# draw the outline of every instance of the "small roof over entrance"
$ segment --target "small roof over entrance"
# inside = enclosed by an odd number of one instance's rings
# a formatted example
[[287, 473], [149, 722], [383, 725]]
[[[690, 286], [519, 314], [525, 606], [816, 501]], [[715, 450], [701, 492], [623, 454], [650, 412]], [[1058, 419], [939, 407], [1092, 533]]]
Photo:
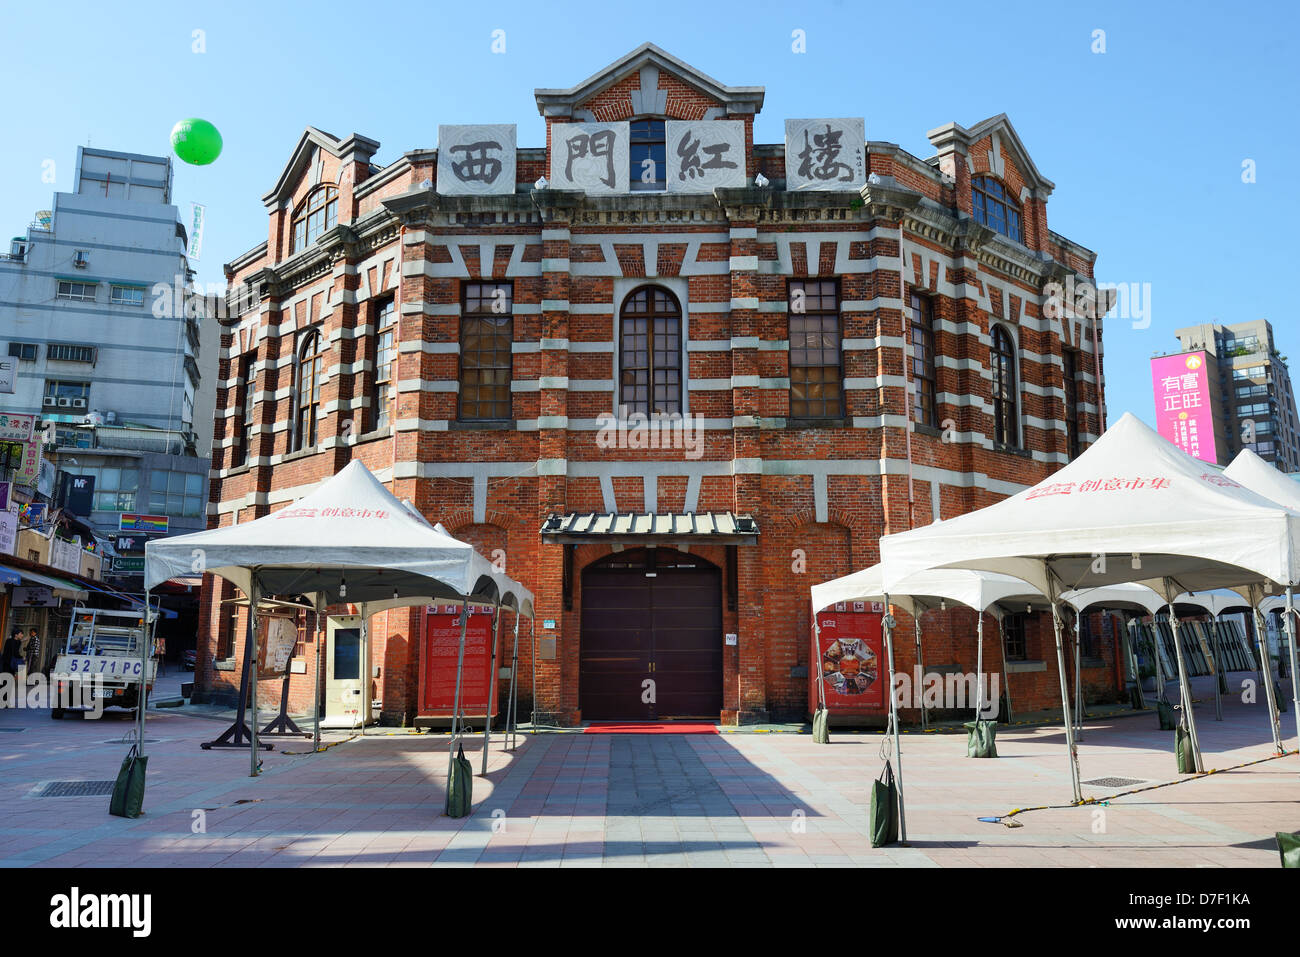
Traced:
[[757, 545], [758, 529], [756, 521], [750, 516], [737, 516], [729, 512], [672, 513], [551, 513], [542, 526], [541, 536], [544, 543], [575, 544], [597, 541], [615, 544], [633, 544], [640, 545], [692, 543], [716, 543], [742, 545]]

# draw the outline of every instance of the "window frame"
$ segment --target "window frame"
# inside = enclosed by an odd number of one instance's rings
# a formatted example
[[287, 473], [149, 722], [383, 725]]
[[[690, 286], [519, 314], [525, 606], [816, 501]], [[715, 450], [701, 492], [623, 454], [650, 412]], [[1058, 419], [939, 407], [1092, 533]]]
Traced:
[[[805, 277], [787, 279], [787, 333], [789, 348], [787, 359], [789, 420], [812, 420], [839, 419], [845, 417], [846, 401], [844, 385], [843, 314], [840, 282], [838, 278]], [[796, 401], [810, 404], [813, 400], [806, 397], [799, 400], [795, 399], [796, 369], [810, 369], [831, 370], [832, 366], [808, 362], [796, 364], [795, 358], [798, 351], [813, 352], [813, 348], [806, 343], [796, 347], [794, 323], [796, 315], [806, 319], [811, 316], [828, 317], [834, 315], [835, 352], [837, 363], [834, 367], [834, 382], [837, 388], [838, 402], [834, 409], [828, 409], [825, 397], [821, 397], [822, 409], [820, 413], [813, 412], [807, 404], [802, 411], [796, 411]], [[828, 286], [834, 298], [834, 312], [821, 308], [799, 312], [792, 311], [791, 304], [796, 287], [802, 288], [807, 301], [809, 288], [814, 285], [820, 287]], [[820, 288], [817, 293], [819, 304], [828, 293]], [[800, 331], [805, 336], [811, 334], [811, 330], [805, 329]], [[816, 351], [825, 352], [824, 342]], [[806, 380], [801, 385], [819, 384]], [[818, 334], [827, 335], [824, 326]], [[824, 379], [820, 384], [824, 386], [828, 383]]]
[[1022, 662], [1031, 660], [1029, 654], [1027, 631], [1027, 615], [1020, 612], [1005, 614], [1002, 620], [1002, 633], [1005, 657], [1008, 662]]
[[[463, 282], [461, 288], [461, 318], [458, 332], [459, 350], [457, 406], [457, 420], [461, 422], [508, 422], [513, 420], [513, 393], [511, 387], [513, 379], [514, 303], [514, 285], [512, 280]], [[484, 318], [499, 315], [489, 304], [499, 300], [495, 290], [505, 290], [508, 303], [503, 322], [499, 324]], [[478, 380], [480, 373], [504, 373], [504, 381], [484, 383]], [[472, 337], [477, 337], [480, 344], [468, 349], [465, 343]], [[484, 348], [481, 342], [486, 339], [495, 340], [492, 348]], [[483, 399], [483, 389], [490, 390], [491, 398]], [[466, 398], [472, 388], [475, 392], [472, 401]], [[491, 414], [482, 414], [486, 404]]]
[[[129, 284], [112, 283], [110, 287], [110, 295], [109, 304], [123, 305], [144, 308], [145, 287]], [[119, 294], [122, 291], [138, 293], [139, 297], [138, 301], [134, 298], [121, 298]]]
[[[910, 412], [913, 422], [933, 428], [938, 428], [936, 344], [933, 297], [913, 290], [910, 297], [909, 339], [913, 390]], [[918, 335], [922, 337], [922, 353], [918, 356]]]
[[[643, 117], [629, 121], [629, 189], [634, 192], [665, 192], [667, 188], [666, 167], [667, 148], [666, 119], [658, 117]], [[648, 158], [654, 161], [656, 177], [652, 183], [642, 182], [642, 163]], [[642, 123], [648, 128], [639, 137], [637, 128]], [[657, 131], [658, 139], [652, 138]], [[644, 150], [644, 157], [638, 154]]]
[[[46, 355], [47, 361], [69, 362], [94, 365], [97, 359], [97, 350], [94, 346], [59, 343], [49, 343], [46, 349]], [[75, 352], [75, 354], [59, 354], [65, 352]]]
[[[310, 248], [320, 236], [337, 225], [338, 201], [338, 188], [336, 184], [322, 183], [313, 188], [295, 208], [291, 218], [290, 239], [290, 253], [295, 254]], [[317, 215], [321, 214], [321, 222], [313, 229], [311, 219]], [[320, 202], [316, 202], [317, 197], [324, 197]]]
[[393, 377], [398, 355], [398, 317], [396, 297], [392, 295], [372, 302], [373, 372], [371, 394], [371, 431], [377, 431], [389, 426], [389, 408], [395, 394]]
[[[1014, 338], [1004, 325], [999, 323], [993, 325], [990, 337], [990, 364], [992, 375], [992, 395], [995, 444], [1008, 448], [1021, 448], [1019, 405], [1019, 384], [1018, 351]], [[1006, 342], [1008, 349], [1004, 352], [998, 345], [1000, 337]], [[1008, 440], [1008, 428], [1014, 433]], [[1004, 379], [1009, 375], [1009, 388]]]
[[1078, 419], [1079, 409], [1078, 386], [1078, 353], [1071, 349], [1062, 349], [1063, 401], [1063, 412], [1066, 428], [1066, 452], [1070, 460], [1077, 458], [1081, 450], [1081, 441]]
[[[1020, 244], [1025, 245], [1025, 233], [1023, 208], [1020, 202], [1012, 197], [1011, 190], [1001, 178], [989, 173], [972, 176], [972, 214], [977, 222]], [[1000, 208], [1002, 228], [989, 221], [990, 204]], [[1015, 233], [1011, 231], [1014, 213]], [[993, 188], [985, 187], [989, 183]]]
[[[97, 302], [97, 291], [99, 283], [65, 279], [56, 279], [56, 300], [80, 302]], [[74, 286], [82, 288], [82, 293], [74, 294], [72, 290]], [[69, 288], [65, 291], [64, 286]]]
[[253, 419], [253, 382], [249, 382], [255, 353], [246, 353], [236, 357], [236, 371], [238, 382], [235, 392], [236, 405], [233, 418], [234, 440], [231, 462], [231, 468], [241, 467], [249, 463], [249, 441]]
[[[293, 444], [292, 453], [315, 448], [319, 440], [317, 419], [321, 401], [322, 373], [328, 348], [318, 327], [313, 327], [304, 333], [295, 354]], [[304, 393], [304, 371], [313, 365], [310, 392]], [[308, 347], [314, 343], [316, 348], [308, 355]], [[305, 393], [310, 400], [304, 407], [303, 402]]]
[[[630, 290], [620, 303], [618, 315], [618, 380], [615, 385], [619, 414], [684, 414], [686, 410], [686, 388], [687, 362], [685, 356], [685, 317], [680, 298], [668, 287], [655, 283], [644, 283]], [[628, 325], [639, 320], [645, 321], [645, 349], [629, 346], [628, 339], [643, 334], [634, 330], [629, 332]], [[676, 323], [675, 328], [661, 332], [655, 327], [660, 320]], [[628, 374], [645, 373], [645, 382], [627, 382]], [[660, 295], [667, 299], [670, 308], [660, 310], [657, 300]], [[666, 341], [660, 346], [661, 336], [677, 339], [675, 349]], [[645, 311], [630, 309], [645, 296]], [[658, 390], [662, 384], [664, 391], [664, 405], [660, 407]], [[637, 360], [629, 361], [629, 356], [645, 355], [644, 366]], [[636, 390], [645, 388], [645, 400], [637, 399]], [[671, 356], [674, 362], [658, 365], [661, 355], [666, 360]], [[673, 385], [670, 374], [675, 374], [675, 398], [670, 395]], [[656, 380], [660, 371], [666, 376], [662, 383]], [[632, 390], [632, 399], [628, 397], [628, 389]]]

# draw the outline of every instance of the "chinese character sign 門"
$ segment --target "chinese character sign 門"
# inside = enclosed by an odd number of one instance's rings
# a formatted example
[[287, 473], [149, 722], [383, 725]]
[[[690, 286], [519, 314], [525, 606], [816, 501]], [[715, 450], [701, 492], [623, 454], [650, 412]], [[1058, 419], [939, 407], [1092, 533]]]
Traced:
[[857, 190], [867, 182], [864, 118], [840, 118], [836, 119], [786, 119], [785, 124], [785, 154], [786, 186], [787, 190]]
[[710, 193], [717, 188], [737, 188], [746, 186], [745, 149], [745, 130], [743, 121], [689, 121], [669, 120], [665, 122], [666, 188], [668, 192]]
[[1204, 351], [1153, 358], [1151, 366], [1157, 425], [1160, 435], [1194, 457], [1216, 464], [1217, 458], [1208, 375], [1207, 355]]
[[628, 122], [612, 123], [583, 123], [553, 124], [551, 128], [551, 165], [550, 186], [559, 189], [581, 190], [590, 194], [629, 193], [630, 135]]
[[516, 187], [516, 126], [512, 124], [490, 125], [439, 125], [437, 192], [444, 195], [512, 195]]

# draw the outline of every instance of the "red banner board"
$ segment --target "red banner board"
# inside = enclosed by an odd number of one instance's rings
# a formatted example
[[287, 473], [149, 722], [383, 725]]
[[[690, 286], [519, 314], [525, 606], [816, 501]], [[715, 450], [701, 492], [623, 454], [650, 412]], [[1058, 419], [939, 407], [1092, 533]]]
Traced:
[[[454, 709], [460, 634], [460, 609], [454, 606], [426, 606], [421, 651], [420, 698], [420, 716], [450, 717]], [[488, 713], [490, 692], [492, 713], [496, 707], [496, 682], [492, 680], [492, 634], [493, 610], [489, 607], [471, 606], [465, 641], [465, 652], [461, 688], [462, 714], [481, 716]]]
[[809, 712], [817, 709], [819, 679], [824, 685], [827, 707], [832, 715], [855, 716], [879, 716], [887, 711], [886, 690], [888, 671], [883, 649], [882, 628], [883, 608], [880, 603], [853, 601], [840, 603], [817, 614], [820, 631], [813, 634], [818, 643], [817, 658], [809, 669]]

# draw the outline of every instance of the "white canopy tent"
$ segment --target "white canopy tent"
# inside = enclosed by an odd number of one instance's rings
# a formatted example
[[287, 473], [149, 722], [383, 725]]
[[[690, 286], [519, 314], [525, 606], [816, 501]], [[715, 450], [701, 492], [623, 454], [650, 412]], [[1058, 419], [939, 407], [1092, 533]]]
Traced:
[[[983, 614], [988, 610], [1002, 620], [1001, 601], [1041, 599], [1026, 582], [1005, 575], [965, 570], [937, 570], [921, 572], [897, 583], [892, 593], [884, 590], [882, 566], [878, 564], [858, 572], [813, 586], [811, 590], [815, 632], [818, 612], [837, 603], [849, 601], [878, 601], [903, 608], [915, 621], [918, 660], [920, 664], [920, 617], [927, 610], [938, 608], [949, 600], [978, 611], [977, 689], [976, 714], [979, 718], [983, 711]], [[894, 681], [893, 615], [886, 617], [884, 632], [887, 649], [889, 718], [898, 770], [900, 840], [906, 842], [901, 746]], [[1003, 651], [1003, 669], [1005, 682], [1005, 650]]]
[[[1035, 486], [983, 509], [917, 529], [882, 537], [880, 544], [886, 591], [918, 571], [934, 568], [965, 568], [1009, 574], [1034, 586], [1051, 600], [1064, 714], [1069, 713], [1060, 622], [1061, 593], [1085, 587], [1143, 581], [1170, 600], [1183, 592], [1219, 587], [1240, 587], [1271, 580], [1287, 586], [1300, 580], [1300, 556], [1294, 544], [1300, 531], [1300, 515], [1248, 490], [1177, 448], [1128, 412], [1078, 458]], [[1203, 771], [1181, 647], [1175, 637], [1180, 684], [1196, 768]], [[1065, 718], [1074, 800], [1081, 801], [1077, 752], [1070, 720]], [[1177, 618], [1171, 609], [1170, 621], [1177, 637]]]
[[[1300, 511], [1300, 484], [1283, 474], [1250, 449], [1243, 449], [1224, 471], [1224, 475], [1238, 482], [1245, 487], [1289, 509]], [[1300, 681], [1297, 677], [1298, 658], [1296, 645], [1295, 612], [1292, 586], [1294, 582], [1283, 582], [1286, 586], [1283, 620], [1287, 638], [1294, 712], [1298, 736], [1300, 734]], [[1271, 690], [1271, 665], [1268, 660], [1264, 637], [1259, 635], [1263, 655], [1262, 666], [1269, 679], [1265, 683], [1267, 689]], [[1253, 605], [1261, 611], [1266, 612], [1273, 609], [1263, 607], [1257, 597]], [[1274, 607], [1282, 601], [1276, 599], [1271, 603]]]
[[[374, 610], [452, 600], [461, 604], [461, 634], [452, 736], [457, 730], [468, 606], [476, 601], [497, 607], [497, 625], [501, 606], [513, 609], [518, 616], [533, 617], [532, 593], [495, 568], [469, 545], [434, 527], [398, 499], [357, 460], [304, 497], [271, 514], [249, 522], [148, 542], [145, 551], [145, 593], [169, 578], [207, 572], [231, 582], [247, 594], [250, 604], [249, 629], [245, 647], [245, 669], [253, 703], [251, 775], [257, 775], [256, 667], [250, 667], [256, 649], [256, 610], [263, 595], [309, 595], [318, 613], [330, 604], [351, 603], [361, 606], [363, 622]], [[144, 708], [139, 719], [139, 741], [143, 752]]]

